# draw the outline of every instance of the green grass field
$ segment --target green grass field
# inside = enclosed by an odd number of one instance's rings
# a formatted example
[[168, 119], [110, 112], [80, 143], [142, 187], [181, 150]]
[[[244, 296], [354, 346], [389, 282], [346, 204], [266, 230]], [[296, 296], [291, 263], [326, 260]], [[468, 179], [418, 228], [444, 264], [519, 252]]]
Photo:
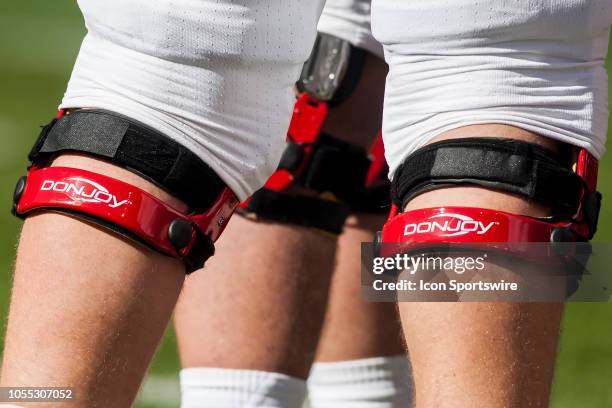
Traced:
[[[74, 1], [62, 0], [51, 1], [37, 0], [25, 0], [16, 2], [0, 1], [0, 70], [0, 196], [4, 198], [4, 210], [0, 212], [0, 317], [5, 325], [14, 251], [20, 223], [10, 215], [9, 210], [14, 184], [18, 177], [24, 174], [26, 163], [26, 154], [38, 132], [38, 126], [47, 122], [59, 103], [84, 31], [83, 23]], [[553, 408], [569, 408], [612, 407], [612, 304], [608, 303], [569, 304], [565, 317], [553, 398]], [[140, 408], [164, 408], [178, 406], [178, 397], [175, 378], [179, 368], [172, 331], [170, 329], [151, 368], [149, 384], [136, 406]], [[597, 242], [612, 242], [612, 207], [606, 199], [612, 200], [612, 184], [609, 179], [612, 174], [612, 156], [608, 155], [601, 162], [600, 188], [605, 199]], [[0, 329], [0, 341], [4, 333]]]

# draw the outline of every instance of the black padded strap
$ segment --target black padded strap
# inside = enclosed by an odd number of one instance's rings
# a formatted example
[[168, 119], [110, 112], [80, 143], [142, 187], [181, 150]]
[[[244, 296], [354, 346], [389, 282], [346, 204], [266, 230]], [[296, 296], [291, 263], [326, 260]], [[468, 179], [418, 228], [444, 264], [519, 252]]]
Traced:
[[387, 214], [389, 211], [391, 206], [390, 191], [390, 186], [388, 180], [385, 179], [378, 183], [365, 189], [361, 197], [351, 202], [351, 211], [357, 213]]
[[[314, 151], [302, 174], [294, 181], [299, 185], [318, 194], [331, 193], [342, 202], [331, 201], [317, 196], [313, 197], [301, 194], [293, 195], [264, 188], [254, 194], [244, 212], [253, 213], [260, 217], [275, 221], [316, 228], [339, 235], [350, 212], [382, 213], [387, 211], [390, 204], [389, 184], [386, 178], [376, 181], [373, 186], [366, 187], [365, 184], [371, 161], [364, 149], [322, 133], [313, 147]], [[279, 168], [293, 172], [303, 165], [304, 152], [303, 145], [289, 142], [282, 157]]]
[[264, 189], [260, 189], [252, 196], [246, 209], [247, 212], [255, 213], [258, 216], [275, 221], [319, 229], [334, 234], [341, 234], [345, 221], [349, 214], [349, 207], [343, 204], [326, 200], [316, 197], [296, 196]]
[[[363, 148], [346, 142], [326, 134], [321, 134], [314, 146], [313, 154], [300, 177], [296, 179], [296, 183], [317, 193], [329, 192], [348, 205], [355, 211], [372, 212], [384, 212], [390, 203], [390, 184], [384, 175], [373, 187], [366, 187], [365, 183], [371, 164], [371, 160], [367, 152]], [[304, 154], [302, 145], [290, 142], [286, 146], [278, 168], [293, 172], [302, 165]]]
[[557, 158], [554, 153], [538, 145], [517, 140], [493, 138], [468, 138], [439, 141], [426, 146], [411, 154], [398, 169], [392, 183], [392, 199], [402, 209], [411, 198], [425, 191], [450, 185], [471, 184], [497, 190], [521, 195], [542, 204], [552, 206], [555, 215], [573, 215], [577, 212], [584, 185], [582, 179], [571, 170], [569, 163]]
[[359, 147], [324, 134], [322, 134], [317, 143], [309, 165], [298, 181], [303, 186], [318, 192], [331, 192], [338, 198], [345, 202], [350, 203], [362, 197], [365, 189], [365, 180], [371, 163], [366, 151]]
[[29, 156], [31, 163], [46, 165], [57, 153], [70, 151], [86, 153], [122, 166], [144, 177], [186, 203], [193, 212], [200, 212], [209, 208], [218, 197], [225, 185], [212, 169], [191, 151], [151, 128], [118, 114], [100, 110], [81, 110], [72, 111], [44, 127]]

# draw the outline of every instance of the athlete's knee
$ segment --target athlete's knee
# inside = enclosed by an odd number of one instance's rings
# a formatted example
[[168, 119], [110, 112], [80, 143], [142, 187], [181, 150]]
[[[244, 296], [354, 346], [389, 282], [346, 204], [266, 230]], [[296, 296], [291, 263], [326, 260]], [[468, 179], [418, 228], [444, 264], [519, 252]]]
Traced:
[[[417, 218], [423, 217], [426, 213], [434, 218], [445, 218], [440, 215], [428, 214], [429, 210], [442, 214], [450, 212], [441, 207], [474, 208], [480, 206], [482, 211], [490, 211], [489, 215], [506, 211], [512, 215], [532, 215], [531, 219], [524, 221], [540, 231], [542, 235], [529, 237], [534, 241], [551, 239], [550, 234], [556, 228], [566, 228], [580, 240], [589, 240], [595, 233], [600, 200], [600, 195], [596, 190], [597, 161], [584, 149], [576, 149], [568, 145], [548, 143], [537, 135], [521, 138], [478, 137], [443, 139], [427, 145], [408, 156], [393, 175], [392, 198], [397, 211], [408, 213]], [[401, 235], [428, 235], [444, 223], [408, 224]], [[468, 235], [496, 235], [494, 229], [508, 228], [511, 224], [501, 222], [500, 226]], [[525, 235], [519, 235], [514, 238], [525, 239]], [[471, 189], [472, 194], [466, 194], [466, 189]], [[506, 230], [502, 235], [509, 234], [511, 230]], [[424, 208], [418, 215], [415, 211]], [[430, 207], [440, 207], [439, 211]]]
[[[602, 1], [571, 0], [567, 7], [549, 10], [543, 2], [530, 11], [517, 6], [500, 12], [498, 8], [472, 1], [445, 10], [454, 17], [442, 20], [437, 7], [416, 8], [407, 2], [402, 8], [391, 7], [392, 2], [380, 1], [373, 13], [374, 32], [384, 45], [390, 71], [387, 81], [383, 132], [393, 181], [392, 190], [395, 208], [382, 231], [382, 242], [468, 243], [588, 241], [595, 233], [601, 196], [596, 191], [597, 159], [602, 154], [606, 136], [607, 112], [607, 89], [603, 63], [606, 52], [612, 8]], [[505, 125], [506, 131], [486, 135], [464, 127], [493, 123]], [[463, 138], [429, 143], [440, 133], [452, 133]], [[572, 25], [567, 31], [556, 29], [562, 21]]]
[[[385, 169], [383, 145], [379, 135], [380, 125], [380, 116], [373, 112], [367, 122], [370, 134], [364, 138], [372, 145], [369, 151], [362, 146], [364, 140], [356, 140], [355, 135], [348, 132], [341, 136], [327, 132], [343, 132], [351, 127], [345, 125], [352, 121], [347, 115], [359, 115], [347, 102], [359, 88], [367, 52], [338, 37], [321, 33], [317, 39], [312, 55], [305, 65], [297, 87], [300, 93], [294, 109], [294, 114], [289, 127], [286, 148], [278, 168], [263, 188], [257, 192], [243, 204], [243, 213], [279, 222], [308, 227], [335, 235], [341, 232], [350, 212], [380, 212], [388, 202], [388, 182], [384, 176]], [[331, 126], [329, 120], [336, 117]]]
[[[556, 143], [551, 144], [537, 135], [533, 134], [513, 139], [489, 137], [455, 138], [440, 140], [429, 144], [409, 155], [397, 169], [393, 177], [392, 194], [394, 208], [377, 242], [400, 243], [399, 250], [422, 250], [451, 243], [457, 248], [467, 245], [484, 249], [493, 246], [511, 255], [539, 261], [532, 265], [547, 265], [547, 269], [568, 278], [567, 282], [554, 278], [548, 283], [565, 284], [569, 295], [575, 291], [590, 252], [588, 245], [576, 246], [576, 242], [588, 242], [596, 232], [601, 196], [596, 190], [597, 162], [587, 150]], [[550, 251], [539, 246], [526, 243], [551, 243]], [[541, 292], [542, 299], [557, 294]], [[538, 296], [524, 291], [521, 296]], [[501, 263], [509, 266], [508, 257]], [[386, 252], [398, 250], [386, 248]]]
[[385, 80], [387, 72], [387, 66], [383, 59], [369, 53], [364, 58], [362, 72], [351, 94], [343, 103], [330, 108], [328, 120], [323, 125], [323, 133], [333, 135], [339, 139], [366, 149], [370, 147], [376, 136], [380, 132], [382, 120], [382, 112]]
[[[102, 227], [94, 222], [89, 222], [84, 218], [76, 217], [72, 214], [49, 210], [38, 209], [19, 216], [24, 218], [24, 224], [20, 241], [20, 248], [27, 248], [32, 236], [43, 234], [52, 236], [59, 235], [73, 242], [70, 249], [87, 254], [92, 248], [99, 249], [103, 247], [101, 234], [109, 233], [107, 227]], [[89, 156], [67, 153], [59, 155], [49, 163], [50, 167], [69, 168], [89, 172], [121, 181], [152, 195], [164, 203], [183, 213], [187, 212], [188, 208], [185, 203], [170, 194], [149, 181], [140, 176], [112, 163]], [[121, 248], [121, 254], [133, 254], [130, 258], [133, 263], [134, 255], [141, 259], [148, 259], [159, 265], [166, 264], [167, 260], [139, 244], [134, 245], [133, 239], [125, 240], [123, 234], [113, 234], [115, 239], [109, 241], [108, 248]], [[123, 205], [124, 197], [114, 193], [105, 186], [96, 190], [86, 190], [92, 185], [84, 185], [83, 194], [88, 195], [92, 194], [91, 200], [108, 201], [108, 205], [119, 207]], [[49, 181], [46, 185], [42, 184], [40, 188], [62, 190], [69, 187], [63, 185], [61, 180]], [[177, 273], [180, 269], [180, 263], [167, 262], [176, 267]], [[120, 240], [121, 245], [117, 245], [110, 242]], [[18, 259], [18, 264], [25, 259], [32, 259], [28, 257]], [[110, 196], [105, 195], [105, 189], [111, 192]], [[119, 256], [119, 249], [115, 249], [115, 254]], [[130, 252], [130, 248], [136, 249], [136, 252]], [[93, 247], [94, 241], [100, 245]]]
[[222, 232], [237, 203], [237, 198], [208, 166], [186, 148], [152, 129], [119, 115], [99, 110], [78, 110], [64, 113], [44, 128], [29, 156], [31, 165], [27, 176], [19, 180], [15, 191], [13, 212], [23, 218], [31, 215], [50, 211], [62, 213], [105, 229], [162, 254], [183, 260], [188, 273], [200, 268], [214, 252], [214, 242]]

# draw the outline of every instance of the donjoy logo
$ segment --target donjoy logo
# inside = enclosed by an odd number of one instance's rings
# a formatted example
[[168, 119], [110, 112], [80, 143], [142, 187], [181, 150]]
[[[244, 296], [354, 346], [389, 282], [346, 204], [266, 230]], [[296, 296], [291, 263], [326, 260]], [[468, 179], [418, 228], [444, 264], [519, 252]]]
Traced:
[[69, 178], [64, 181], [45, 180], [41, 187], [41, 191], [48, 191], [63, 192], [69, 195], [74, 199], [85, 202], [91, 202], [107, 204], [111, 208], [117, 208], [129, 204], [129, 200], [119, 200], [116, 195], [110, 193], [108, 189], [101, 185], [85, 178], [75, 177]]
[[405, 225], [404, 236], [427, 233], [434, 233], [438, 232], [440, 237], [449, 237], [465, 235], [471, 233], [475, 233], [479, 235], [484, 235], [499, 222], [491, 222], [485, 225], [483, 222], [472, 219], [471, 217], [459, 214], [447, 213], [449, 214], [439, 214], [429, 217], [428, 221], [410, 224]]

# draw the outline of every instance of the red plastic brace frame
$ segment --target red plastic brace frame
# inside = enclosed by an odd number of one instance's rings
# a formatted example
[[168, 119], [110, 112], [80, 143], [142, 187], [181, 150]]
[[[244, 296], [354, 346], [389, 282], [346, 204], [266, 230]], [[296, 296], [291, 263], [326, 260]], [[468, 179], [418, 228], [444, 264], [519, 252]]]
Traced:
[[[36, 168], [32, 166], [26, 178], [22, 178], [15, 191], [15, 214], [22, 216], [32, 211], [43, 209], [49, 210], [58, 209], [81, 214], [101, 220], [106, 224], [112, 224], [139, 238], [151, 247], [164, 254], [175, 257], [184, 258], [189, 256], [199, 236], [198, 232], [214, 241], [220, 236], [239, 201], [229, 188], [225, 188], [211, 207], [205, 213], [193, 215], [185, 215], [145, 191], [119, 180], [99, 174], [75, 168], [59, 167]], [[170, 226], [178, 220], [191, 227], [187, 234], [180, 237], [183, 244], [178, 246], [172, 242], [169, 232]]]
[[289, 127], [287, 135], [287, 140], [301, 146], [303, 153], [300, 165], [292, 172], [285, 169], [277, 169], [265, 184], [265, 188], [275, 191], [283, 191], [298, 177], [303, 173], [312, 156], [314, 147], [313, 145], [317, 140], [319, 136], [324, 122], [328, 113], [328, 104], [325, 102], [321, 102], [311, 97], [308, 93], [304, 92], [299, 97], [294, 107], [293, 114]]
[[[404, 247], [415, 248], [438, 244], [453, 243], [469, 244], [521, 242], [569, 242], [589, 239], [592, 234], [591, 227], [585, 219], [583, 206], [586, 195], [596, 191], [597, 175], [597, 160], [583, 148], [579, 154], [575, 171], [585, 182], [580, 205], [575, 215], [569, 220], [557, 222], [549, 222], [539, 219], [495, 210], [469, 207], [443, 207], [419, 209], [403, 213], [394, 205], [378, 239], [378, 243], [393, 243], [400, 244], [391, 251], [396, 252]], [[509, 246], [499, 249], [513, 249]]]
[[[319, 101], [312, 97], [307, 92], [303, 92], [298, 98], [295, 104], [292, 117], [287, 134], [287, 141], [291, 142], [300, 146], [302, 150], [302, 156], [299, 164], [294, 170], [277, 169], [265, 183], [264, 188], [277, 192], [281, 192], [288, 188], [306, 169], [314, 151], [314, 143], [318, 140], [324, 123], [328, 114], [328, 103]], [[385, 165], [384, 148], [380, 132], [369, 153], [372, 162], [365, 181], [366, 188], [374, 183]], [[239, 206], [243, 208], [248, 206], [249, 198]]]

